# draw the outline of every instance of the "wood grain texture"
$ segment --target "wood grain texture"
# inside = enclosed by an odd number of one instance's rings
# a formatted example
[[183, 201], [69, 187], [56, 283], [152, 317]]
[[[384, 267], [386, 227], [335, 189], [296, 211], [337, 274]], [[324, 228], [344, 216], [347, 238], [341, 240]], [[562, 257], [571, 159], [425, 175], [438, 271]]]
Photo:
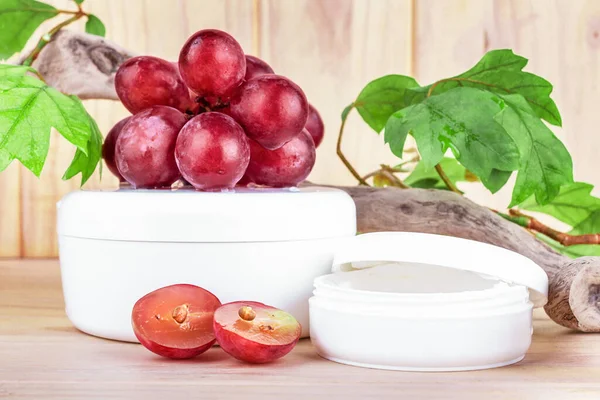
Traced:
[[[316, 182], [343, 184], [356, 183], [335, 154], [335, 146], [343, 108], [353, 101], [367, 82], [386, 74], [410, 74], [410, 56], [412, 49], [411, 2], [407, 0], [384, 0], [378, 1], [356, 0], [298, 0], [290, 1], [261, 1], [261, 38], [260, 56], [272, 65], [276, 73], [289, 77], [303, 88], [309, 100], [320, 112], [325, 124], [325, 138], [317, 152], [317, 162], [309, 179]], [[398, 160], [384, 143], [383, 138], [368, 128], [360, 119], [357, 113], [352, 113], [348, 121], [345, 135], [347, 140], [343, 147], [346, 155], [357, 169], [365, 174], [377, 168], [380, 163], [397, 164]]]
[[21, 208], [20, 197], [21, 193], [20, 182], [20, 166], [16, 164], [10, 166], [0, 174], [0, 258], [5, 257], [21, 257]]
[[524, 361], [512, 366], [492, 370], [452, 373], [410, 373], [365, 369], [337, 364], [320, 358], [308, 340], [301, 341], [291, 354], [275, 363], [259, 366], [242, 364], [215, 348], [194, 360], [182, 361], [165, 360], [148, 352], [138, 345], [104, 340], [82, 334], [72, 327], [64, 314], [57, 261], [0, 261], [0, 398], [28, 400], [101, 399], [155, 399], [191, 397], [217, 399], [289, 399], [312, 398], [346, 399], [389, 398], [434, 399], [542, 399], [546, 400], [583, 399], [598, 399], [600, 395], [600, 336], [573, 333], [553, 323], [541, 312], [535, 312], [533, 343]]

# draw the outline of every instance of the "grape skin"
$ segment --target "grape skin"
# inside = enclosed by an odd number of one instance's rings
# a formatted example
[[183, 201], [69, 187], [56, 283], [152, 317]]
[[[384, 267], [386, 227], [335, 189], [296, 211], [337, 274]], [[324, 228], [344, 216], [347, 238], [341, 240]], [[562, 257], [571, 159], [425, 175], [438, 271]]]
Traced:
[[305, 128], [311, 135], [315, 144], [315, 147], [318, 147], [321, 143], [323, 139], [324, 135], [324, 124], [320, 115], [318, 111], [309, 103], [309, 111], [308, 118], [306, 123]]
[[197, 32], [188, 39], [181, 50], [179, 58], [179, 70], [183, 79], [187, 86], [200, 96], [205, 97], [227, 97], [242, 83], [246, 70], [246, 59], [240, 45], [231, 35], [218, 30], [208, 29]]
[[161, 105], [173, 107], [182, 112], [188, 111], [193, 105], [190, 99], [188, 89], [181, 78], [176, 68], [169, 62], [156, 57], [145, 56], [131, 58], [124, 62], [119, 68], [115, 76], [115, 87], [119, 98], [125, 107], [133, 114], [137, 113], [155, 105]]
[[246, 171], [245, 179], [260, 185], [279, 187], [295, 186], [306, 179], [310, 173], [314, 165], [316, 158], [315, 146], [310, 134], [304, 129], [300, 134], [280, 148], [276, 150], [267, 150], [255, 141], [250, 140], [250, 162]]
[[176, 164], [174, 154], [177, 135], [186, 122], [186, 116], [174, 108], [163, 106], [154, 106], [134, 115], [123, 128], [116, 142], [115, 157], [118, 169], [122, 176], [135, 188], [154, 188], [170, 186], [181, 177]]
[[120, 182], [125, 182], [125, 180], [122, 176], [118, 170], [116, 163], [115, 156], [115, 150], [116, 142], [125, 124], [129, 121], [131, 117], [126, 117], [115, 124], [111, 129], [107, 135], [104, 141], [102, 148], [102, 157], [104, 160], [108, 169], [118, 178]]
[[250, 148], [243, 130], [232, 118], [224, 114], [216, 112], [207, 112], [192, 118], [179, 133], [175, 150], [175, 156], [177, 164], [184, 178], [196, 188], [202, 190], [216, 190], [234, 187], [244, 174], [250, 159]]
[[274, 70], [264, 61], [256, 57], [250, 55], [246, 55], [246, 69], [245, 80], [247, 81], [253, 78], [263, 75], [274, 74]]
[[305, 95], [298, 85], [284, 77], [276, 75], [264, 75], [252, 79], [245, 83], [231, 100], [228, 113], [242, 126], [248, 136], [269, 150], [274, 150], [282, 146], [301, 132], [307, 122], [308, 112], [308, 103]]

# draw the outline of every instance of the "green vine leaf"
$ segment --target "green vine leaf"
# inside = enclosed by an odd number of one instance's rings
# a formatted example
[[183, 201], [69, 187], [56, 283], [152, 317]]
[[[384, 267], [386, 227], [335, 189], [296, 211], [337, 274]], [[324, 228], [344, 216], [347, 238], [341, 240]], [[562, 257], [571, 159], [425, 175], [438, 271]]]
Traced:
[[[409, 176], [404, 179], [404, 183], [409, 186], [417, 188], [432, 188], [445, 190], [449, 190], [434, 168], [427, 168], [421, 160], [416, 166]], [[456, 159], [448, 157], [444, 157], [439, 163], [442, 168], [450, 180], [455, 184], [461, 181], [468, 181], [467, 170], [464, 166], [460, 165]]]
[[383, 129], [388, 119], [392, 114], [408, 105], [405, 101], [406, 92], [408, 88], [418, 87], [416, 80], [411, 77], [400, 75], [387, 75], [372, 81], [362, 90], [353, 104], [365, 122], [375, 131], [379, 134]]
[[47, 4], [33, 0], [2, 0], [0, 3], [0, 59], [7, 59], [16, 53], [22, 50], [31, 36], [40, 25], [45, 21], [58, 15], [58, 11], [53, 7]]
[[521, 155], [520, 166], [512, 196], [510, 207], [520, 204], [534, 194], [538, 204], [546, 204], [553, 200], [558, 194], [562, 185], [573, 182], [573, 170], [571, 156], [563, 144], [545, 124], [533, 113], [531, 107], [522, 95], [503, 95], [506, 106], [495, 118], [506, 130], [517, 144]]
[[[582, 224], [600, 210], [600, 198], [596, 197], [592, 195], [593, 185], [582, 182], [576, 182], [562, 186], [559, 193], [552, 201], [545, 205], [541, 205], [537, 203], [534, 196], [532, 196], [518, 206], [521, 209], [548, 214], [572, 227]], [[592, 233], [600, 232], [600, 223], [596, 231]]]
[[48, 153], [51, 128], [55, 128], [62, 136], [77, 147], [76, 156], [64, 177], [70, 177], [82, 173], [82, 186], [93, 173], [100, 159], [102, 136], [91, 116], [87, 113], [80, 100], [74, 96], [67, 96], [50, 87], [38, 79], [27, 74], [34, 70], [28, 67], [8, 65], [0, 65], [0, 74], [2, 78], [0, 86], [0, 171], [6, 168], [15, 158], [38, 177], [41, 173]]
[[429, 170], [440, 162], [448, 149], [452, 150], [456, 159], [464, 166], [481, 179], [483, 184], [490, 190], [497, 190], [497, 182], [489, 182], [495, 170], [512, 171], [518, 169], [520, 156], [516, 143], [500, 124], [494, 118], [505, 106], [503, 101], [494, 93], [469, 87], [459, 87], [428, 98], [422, 102], [396, 112], [389, 119], [385, 128], [385, 139], [394, 154], [401, 158], [406, 138], [409, 133], [415, 138], [424, 166]]
[[106, 32], [106, 29], [103, 23], [99, 18], [92, 14], [87, 15], [87, 21], [85, 27], [85, 31], [88, 33], [99, 36], [104, 37]]
[[[534, 74], [522, 71], [528, 61], [525, 57], [515, 55], [512, 50], [493, 50], [485, 54], [481, 60], [472, 68], [468, 71], [455, 77], [440, 81], [433, 90], [432, 94], [439, 94], [457, 87], [464, 86], [480, 88], [504, 95], [509, 94], [519, 94], [524, 97], [533, 111], [533, 114], [553, 125], [562, 126], [562, 120], [556, 104], [550, 97], [553, 87], [547, 80]], [[414, 90], [410, 95], [411, 104], [422, 101], [433, 85]]]

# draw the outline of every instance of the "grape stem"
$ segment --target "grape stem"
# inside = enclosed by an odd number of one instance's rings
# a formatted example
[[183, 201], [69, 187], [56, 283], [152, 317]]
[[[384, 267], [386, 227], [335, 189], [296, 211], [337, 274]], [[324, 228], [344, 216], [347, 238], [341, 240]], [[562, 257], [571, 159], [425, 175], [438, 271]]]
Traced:
[[62, 14], [69, 14], [73, 16], [69, 18], [57, 25], [41, 37], [31, 52], [25, 57], [20, 65], [31, 66], [41, 51], [50, 41], [55, 34], [63, 28], [80, 19], [83, 17], [89, 16], [89, 14], [83, 11], [80, 5], [78, 4], [78, 11], [58, 10], [57, 11]]
[[354, 177], [354, 178], [358, 180], [359, 184], [365, 186], [370, 186], [358, 173], [356, 170], [347, 159], [343, 153], [341, 147], [343, 135], [344, 130], [347, 118], [347, 114], [344, 118], [343, 116], [338, 136], [336, 151], [338, 156], [346, 167]]

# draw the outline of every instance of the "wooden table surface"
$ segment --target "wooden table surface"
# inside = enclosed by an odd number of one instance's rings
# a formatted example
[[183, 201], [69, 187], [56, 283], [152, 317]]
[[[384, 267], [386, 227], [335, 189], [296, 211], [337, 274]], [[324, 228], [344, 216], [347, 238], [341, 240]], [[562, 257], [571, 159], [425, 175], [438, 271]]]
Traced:
[[290, 399], [294, 398], [361, 399], [373, 398], [482, 399], [600, 399], [600, 335], [575, 333], [554, 324], [541, 312], [536, 312], [533, 344], [524, 361], [512, 366], [484, 371], [449, 373], [411, 373], [365, 369], [337, 364], [320, 358], [308, 340], [301, 341], [291, 354], [276, 363], [259, 366], [246, 365], [231, 358], [216, 347], [194, 360], [172, 361], [155, 356], [138, 345], [100, 339], [81, 333], [71, 326], [64, 313], [58, 264], [56, 260], [40, 261], [0, 261], [0, 399], [177, 399], [187, 395], [191, 398], [230, 399]]

